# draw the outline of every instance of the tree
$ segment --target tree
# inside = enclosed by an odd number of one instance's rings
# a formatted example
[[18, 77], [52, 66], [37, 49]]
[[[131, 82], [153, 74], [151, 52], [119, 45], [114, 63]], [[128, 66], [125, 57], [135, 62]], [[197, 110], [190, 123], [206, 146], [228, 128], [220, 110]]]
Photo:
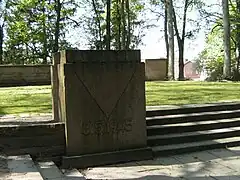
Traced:
[[[205, 3], [201, 0], [180, 0], [176, 1], [172, 1], [173, 3], [173, 8], [172, 6], [173, 12], [173, 24], [178, 47], [178, 67], [179, 71], [178, 78], [180, 80], [184, 80], [184, 48], [186, 39], [193, 39], [199, 31], [201, 29], [202, 23], [204, 18], [200, 16], [205, 6]], [[157, 11], [155, 10], [150, 10], [154, 13], [157, 14], [158, 18], [164, 16], [164, 23], [165, 39], [167, 54], [168, 59], [170, 59], [169, 34], [169, 29], [167, 29], [167, 19], [169, 19], [168, 15], [169, 15], [168, 9], [165, 3], [170, 1], [168, 0], [151, 0], [151, 4], [158, 7]], [[197, 18], [191, 17], [187, 14], [194, 11], [198, 14]], [[169, 71], [174, 68], [171, 67], [173, 63], [167, 62], [169, 63], [168, 68], [169, 66], [168, 71]], [[160, 12], [164, 10], [165, 11], [164, 13]]]
[[[224, 73], [223, 75], [224, 67], [224, 41], [223, 37], [224, 35], [224, 31], [222, 19], [219, 19], [212, 27], [212, 31], [208, 34], [204, 49], [199, 55], [196, 59], [199, 69], [199, 70], [203, 70], [206, 71], [208, 76], [208, 80], [216, 81], [217, 80], [221, 80], [225, 78]], [[231, 47], [230, 51], [232, 59], [231, 65], [232, 64], [231, 68], [234, 73], [232, 75], [231, 79], [234, 80], [239, 80], [239, 64], [237, 59], [236, 48], [237, 46], [236, 41], [237, 37], [237, 33], [235, 30], [236, 26], [232, 26], [230, 40], [231, 38], [230, 45], [232, 48]]]
[[[240, 75], [239, 70], [240, 63], [239, 58], [239, 46], [240, 34], [239, 27], [240, 29], [239, 22], [239, 17], [240, 19], [239, 10], [239, 0], [234, 0], [236, 1], [229, 1], [229, 6], [227, 12], [225, 12], [226, 9], [222, 8], [218, 10], [225, 10], [220, 12], [222, 12], [222, 13], [209, 13], [204, 12], [205, 15], [214, 22], [211, 33], [207, 36], [209, 37], [216, 36], [217, 40], [213, 43], [212, 47], [208, 47], [211, 42], [212, 41], [207, 41], [206, 47], [204, 51], [208, 56], [206, 57], [212, 57], [211, 60], [209, 58], [205, 58], [205, 62], [209, 62], [206, 64], [210, 65], [210, 64], [214, 65], [214, 61], [220, 62], [219, 63], [219, 69], [222, 68], [222, 70], [217, 73], [215, 73], [218, 77], [223, 78], [227, 78], [227, 79], [231, 78], [233, 80], [239, 80]], [[230, 67], [228, 67], [231, 74], [226, 77], [225, 73], [223, 76], [225, 60], [224, 55], [230, 56]], [[227, 13], [228, 18], [225, 19], [228, 21], [227, 27], [229, 23], [230, 25], [227, 29], [228, 33], [224, 32], [224, 27], [226, 27], [226, 22], [224, 25], [224, 21], [223, 19], [226, 15], [224, 16], [223, 12]], [[226, 54], [224, 49], [226, 46], [226, 44], [224, 48], [224, 34], [225, 34], [225, 39], [227, 36], [227, 39], [228, 53]], [[222, 43], [221, 48], [217, 48], [216, 43], [217, 45], [220, 41]], [[214, 66], [210, 68], [216, 72], [217, 72], [217, 70]], [[212, 53], [212, 52], [213, 47], [218, 53]], [[228, 4], [223, 4], [223, 8], [224, 7]]]
[[[188, 14], [191, 10], [195, 8], [196, 11], [200, 11], [203, 8], [204, 4], [201, 0], [183, 0], [179, 3], [183, 4], [182, 20], [182, 26], [183, 27], [179, 28], [179, 21], [177, 18], [176, 11], [176, 7], [173, 7], [173, 15], [174, 27], [176, 35], [178, 45], [179, 61], [179, 72], [178, 79], [180, 80], [184, 80], [184, 54], [185, 38], [192, 38], [194, 35], [194, 33], [198, 32], [200, 28], [200, 22], [192, 19], [189, 19], [187, 18]], [[194, 24], [196, 25], [192, 25], [193, 29], [187, 31], [186, 27], [188, 22], [196, 23]], [[181, 33], [179, 32], [180, 30], [181, 28]]]
[[236, 0], [236, 12], [237, 16], [236, 21], [236, 26], [237, 32], [236, 37], [237, 49], [238, 57], [237, 55], [238, 68], [239, 70], [240, 62], [240, 0]]
[[[125, 0], [112, 0], [111, 3], [110, 15], [111, 19], [110, 34], [111, 32], [110, 39], [110, 49], [131, 49], [137, 47], [141, 43], [141, 39], [143, 35], [141, 30], [148, 27], [143, 19], [139, 19], [140, 15], [144, 9], [143, 4], [138, 0], [131, 0], [133, 1]], [[108, 49], [107, 45], [109, 45], [108, 38], [109, 25], [106, 20], [107, 12], [103, 9], [106, 9], [107, 5], [105, 1], [97, 0], [85, 0], [84, 3], [85, 5], [83, 10], [87, 13], [83, 13], [82, 19], [86, 19], [84, 26], [85, 34], [87, 37], [88, 44], [89, 44], [91, 49]]]
[[111, 42], [111, 0], [107, 0], [107, 9], [106, 24], [106, 49], [109, 50], [110, 50]]
[[61, 12], [62, 6], [62, 2], [61, 4], [60, 0], [55, 0], [54, 7], [56, 15], [55, 28], [54, 37], [54, 41], [53, 52], [57, 52], [59, 49], [59, 43], [60, 27]]
[[40, 1], [36, 0], [31, 0], [27, 1], [23, 0], [8, 0], [7, 6], [6, 21], [6, 29], [7, 35], [5, 43], [6, 56], [5, 57], [6, 63], [20, 64], [33, 63], [41, 63], [45, 64], [50, 62], [53, 52], [56, 52], [62, 48], [70, 47], [70, 44], [66, 40], [65, 35], [67, 31], [67, 27], [72, 23], [71, 16], [73, 16], [76, 10], [76, 5], [73, 0], [69, 1], [65, 0], [44, 0]]
[[165, 7], [167, 11], [167, 14], [164, 15], [167, 15], [168, 26], [167, 27], [168, 31], [168, 35], [167, 35], [169, 39], [168, 40], [168, 45], [167, 49], [169, 54], [168, 55], [168, 79], [170, 80], [174, 80], [174, 58], [175, 60], [174, 51], [174, 37], [173, 20], [173, 5], [172, 0], [167, 0], [166, 6]]
[[[164, 0], [164, 36], [166, 51], [167, 67], [167, 71], [166, 73], [167, 77], [165, 78], [169, 79], [170, 74], [169, 73], [169, 69], [168, 71], [169, 67], [169, 44], [168, 37], [169, 39], [168, 34], [168, 12], [167, 7], [168, 9], [167, 2], [168, 1]], [[173, 65], [173, 70], [172, 72], [174, 76], [174, 63]]]
[[205, 44], [205, 48], [204, 49], [195, 60], [197, 62], [198, 66], [198, 70], [201, 72], [205, 71], [207, 72], [208, 80], [215, 81], [224, 79], [223, 78], [223, 52], [223, 40], [222, 35], [223, 37], [223, 31], [221, 27], [219, 26], [217, 26], [213, 31], [208, 34]]
[[224, 65], [223, 74], [224, 78], [229, 79], [231, 76], [231, 54], [230, 37], [230, 26], [229, 13], [229, 9], [228, 0], [222, 0], [223, 18], [224, 36]]
[[0, 64], [3, 64], [3, 52], [4, 36], [4, 31], [5, 21], [5, 17], [6, 13], [4, 5], [5, 3], [4, 1], [0, 0]]

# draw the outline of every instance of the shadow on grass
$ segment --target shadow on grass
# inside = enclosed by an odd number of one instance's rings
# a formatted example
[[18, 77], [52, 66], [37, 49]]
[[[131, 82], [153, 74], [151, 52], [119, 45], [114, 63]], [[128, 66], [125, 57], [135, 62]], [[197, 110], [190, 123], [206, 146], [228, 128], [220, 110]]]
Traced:
[[0, 116], [3, 115], [5, 115], [6, 114], [3, 108], [1, 106], [0, 109]]

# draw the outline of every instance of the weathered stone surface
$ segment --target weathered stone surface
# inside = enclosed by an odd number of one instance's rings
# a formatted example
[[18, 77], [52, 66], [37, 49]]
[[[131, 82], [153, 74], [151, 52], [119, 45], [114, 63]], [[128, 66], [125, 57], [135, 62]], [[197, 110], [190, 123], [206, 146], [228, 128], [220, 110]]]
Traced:
[[167, 77], [167, 59], [146, 59], [145, 62], [145, 68], [146, 76], [146, 80], [151, 80], [149, 81], [156, 80], [165, 80]]
[[62, 172], [60, 170], [55, 164], [53, 161], [48, 161], [44, 162], [38, 162], [34, 163], [37, 164], [38, 169], [43, 178], [43, 179], [52, 180], [65, 180], [64, 176]]
[[[138, 64], [134, 66], [130, 66], [127, 64], [107, 64], [103, 65], [95, 64], [78, 64], [70, 65], [66, 64], [65, 67], [65, 94], [65, 101], [66, 115], [64, 118], [66, 122], [67, 132], [66, 130], [67, 144], [67, 155], [73, 155], [112, 151], [124, 149], [142, 147], [146, 146], [146, 126], [145, 119], [144, 64]], [[119, 65], [119, 69], [115, 68]]]
[[[120, 152], [124, 150], [128, 150], [141, 148], [145, 149], [143, 153], [148, 153], [148, 158], [152, 156], [147, 147], [145, 112], [146, 114], [145, 103], [145, 70], [144, 63], [140, 63], [140, 51], [65, 51], [61, 53], [60, 63], [58, 66], [58, 91], [59, 97], [58, 105], [59, 119], [65, 123], [66, 131], [66, 154], [70, 159], [72, 155], [83, 158], [83, 154], [89, 157], [94, 154], [107, 152], [112, 153], [116, 151]], [[117, 156], [110, 162], [121, 162], [121, 156]], [[102, 160], [108, 163], [109, 158]], [[137, 159], [135, 157], [129, 158], [131, 160]], [[94, 163], [99, 164], [96, 158]], [[93, 160], [90, 164], [94, 165]]]
[[62, 64], [67, 63], [86, 62], [125, 62], [140, 63], [141, 59], [140, 54], [140, 50], [117, 50], [119, 51], [111, 50], [86, 50], [82, 51], [76, 50], [66, 50], [61, 52], [61, 56], [60, 63]]
[[[90, 168], [84, 171], [84, 174], [87, 179], [143, 179], [156, 180], [160, 179], [175, 180], [179, 179], [186, 180], [225, 180], [239, 180], [240, 178], [239, 167], [240, 159], [236, 157], [232, 160], [233, 156], [223, 149], [218, 155], [220, 157], [215, 157], [206, 151], [202, 152], [186, 154], [186, 155], [171, 156], [167, 158], [160, 158], [149, 161], [143, 161], [130, 164], [129, 163], [118, 165], [105, 166]], [[229, 154], [230, 158], [226, 158]], [[177, 161], [177, 159], [181, 161], [181, 163]]]
[[1, 125], [0, 130], [0, 147], [1, 151], [8, 155], [14, 155], [29, 154], [35, 157], [41, 157], [39, 156], [48, 157], [57, 157], [62, 156], [65, 152], [65, 140], [64, 123], [49, 123], [47, 124], [42, 124], [16, 125]]
[[37, 180], [43, 180], [43, 179], [37, 168], [31, 158], [30, 155], [24, 155], [20, 156], [12, 156], [8, 157], [8, 168], [10, 172], [10, 174], [7, 179], [16, 180], [21, 180], [19, 179], [28, 180], [32, 179]]
[[50, 65], [3, 65], [5, 66], [0, 66], [0, 86], [2, 87], [13, 86], [17, 86], [36, 85], [49, 85], [51, 81], [50, 69]]
[[56, 121], [60, 121], [59, 102], [60, 98], [59, 97], [59, 75], [58, 66], [60, 62], [60, 52], [53, 54], [53, 65], [51, 67], [51, 77], [52, 95], [52, 107], [53, 119]]
[[69, 156], [63, 157], [63, 163], [62, 163], [64, 168], [74, 167], [77, 168], [83, 168], [95, 166], [110, 164], [117, 163], [125, 162], [142, 160], [146, 159], [150, 159], [152, 157], [152, 153], [151, 148], [139, 148], [137, 149], [132, 149], [126, 150], [116, 151], [101, 153], [91, 154], [76, 156]]
[[66, 170], [62, 170], [65, 177], [64, 177], [65, 179], [63, 180], [86, 180], [86, 178], [76, 169], [68, 169]]

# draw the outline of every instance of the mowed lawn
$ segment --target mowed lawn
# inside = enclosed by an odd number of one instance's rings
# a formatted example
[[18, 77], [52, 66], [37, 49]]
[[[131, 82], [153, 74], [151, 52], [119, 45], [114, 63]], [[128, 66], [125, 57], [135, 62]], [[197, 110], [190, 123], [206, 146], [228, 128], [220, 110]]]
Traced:
[[9, 114], [30, 113], [47, 113], [51, 112], [51, 86], [29, 86], [25, 87], [16, 87], [4, 88], [0, 88], [0, 114]]
[[[186, 81], [182, 82], [146, 82], [146, 106], [161, 105], [173, 105], [194, 104], [213, 103], [227, 101], [240, 101], [240, 83], [224, 82], [197, 82]], [[8, 114], [31, 113], [51, 113], [51, 86], [29, 86], [27, 87], [22, 87], [0, 88], [0, 114]]]
[[240, 101], [240, 83], [232, 82], [204, 82], [184, 81], [180, 81], [170, 82], [164, 81], [166, 82], [146, 82], [146, 99], [147, 105], [172, 105], [195, 104], [199, 104], [212, 103], [228, 101]]

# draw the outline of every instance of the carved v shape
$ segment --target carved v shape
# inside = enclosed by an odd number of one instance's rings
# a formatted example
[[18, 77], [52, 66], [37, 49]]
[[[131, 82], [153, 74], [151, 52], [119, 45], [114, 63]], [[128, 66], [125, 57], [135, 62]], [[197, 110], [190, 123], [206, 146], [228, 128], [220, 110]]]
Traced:
[[101, 65], [96, 63], [96, 64], [87, 65], [79, 71], [75, 70], [75, 74], [80, 82], [83, 84], [87, 91], [107, 118], [110, 117], [118, 102], [126, 90], [133, 77], [135, 73], [135, 66], [129, 67], [129, 64], [123, 64], [119, 65], [113, 64], [107, 64]]

